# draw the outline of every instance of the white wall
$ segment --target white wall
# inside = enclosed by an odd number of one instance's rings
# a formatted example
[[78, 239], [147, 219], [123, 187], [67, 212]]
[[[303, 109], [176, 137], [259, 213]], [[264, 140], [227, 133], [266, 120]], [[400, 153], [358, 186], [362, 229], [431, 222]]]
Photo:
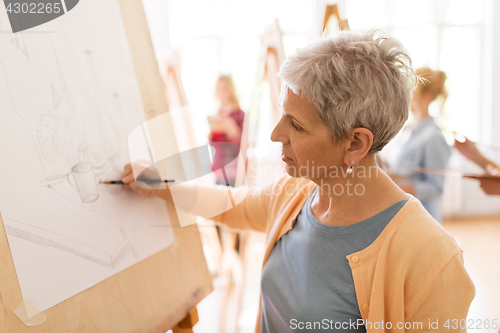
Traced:
[[492, 59], [492, 95], [491, 105], [492, 109], [491, 130], [491, 144], [496, 147], [500, 147], [500, 1], [491, 0], [492, 11], [492, 16], [490, 16], [492, 27], [492, 33], [491, 37], [493, 54]]
[[163, 70], [164, 58], [170, 47], [169, 35], [168, 12], [168, 4], [167, 0], [143, 0], [143, 3], [154, 48], [157, 60], [159, 64], [160, 70]]
[[[492, 146], [500, 148], [500, 1], [488, 0], [485, 7], [485, 19], [483, 42], [484, 54], [482, 67], [484, 80], [482, 86], [483, 98], [481, 126], [481, 142], [486, 146]], [[489, 215], [500, 214], [500, 196], [489, 196], [485, 195], [476, 180], [458, 178], [454, 176], [448, 176], [443, 200], [445, 217]], [[453, 155], [450, 161], [450, 168], [466, 169], [481, 172], [482, 170], [472, 163], [464, 159], [458, 152], [454, 151]], [[500, 165], [500, 150], [483, 150], [484, 154]]]

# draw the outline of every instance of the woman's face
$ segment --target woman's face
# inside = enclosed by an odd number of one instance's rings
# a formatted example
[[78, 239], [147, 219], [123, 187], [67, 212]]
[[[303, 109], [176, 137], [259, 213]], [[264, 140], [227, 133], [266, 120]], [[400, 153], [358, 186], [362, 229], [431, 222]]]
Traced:
[[231, 101], [231, 92], [229, 88], [226, 83], [222, 80], [219, 80], [216, 85], [216, 89], [215, 96], [217, 99], [223, 103], [227, 103]]
[[341, 141], [335, 144], [330, 137], [328, 128], [317, 118], [312, 104], [307, 100], [295, 94], [289, 88], [287, 98], [283, 106], [283, 115], [275, 127], [271, 135], [271, 141], [282, 143], [282, 159], [286, 164], [286, 170], [289, 175], [293, 177], [301, 177], [316, 180], [327, 178], [335, 167], [339, 171], [346, 166], [344, 162], [344, 143]]

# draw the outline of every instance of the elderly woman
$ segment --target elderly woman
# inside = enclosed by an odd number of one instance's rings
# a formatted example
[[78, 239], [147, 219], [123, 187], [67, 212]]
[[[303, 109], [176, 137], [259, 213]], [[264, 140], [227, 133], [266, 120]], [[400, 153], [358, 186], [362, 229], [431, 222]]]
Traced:
[[[212, 219], [231, 228], [266, 232], [267, 240], [261, 284], [261, 300], [256, 332], [284, 332], [310, 330], [335, 330], [343, 332], [408, 331], [439, 331], [466, 332], [464, 322], [476, 290], [464, 267], [462, 251], [450, 235], [431, 217], [418, 200], [402, 191], [376, 164], [375, 155], [395, 136], [407, 119], [416, 80], [408, 54], [395, 38], [375, 32], [364, 33], [342, 32], [332, 38], [324, 38], [290, 56], [281, 67], [279, 75], [283, 82], [281, 97], [284, 111], [271, 136], [271, 140], [282, 143], [282, 158], [286, 165], [287, 176], [261, 189], [241, 187], [231, 189], [234, 198], [238, 199], [247, 191], [245, 199], [228, 211], [224, 206], [228, 191], [224, 186], [206, 187], [186, 187], [183, 208], [202, 216], [206, 210], [217, 207], [222, 213]], [[165, 190], [149, 190], [138, 187], [127, 164], [123, 178], [130, 188], [144, 195], [168, 198]]]

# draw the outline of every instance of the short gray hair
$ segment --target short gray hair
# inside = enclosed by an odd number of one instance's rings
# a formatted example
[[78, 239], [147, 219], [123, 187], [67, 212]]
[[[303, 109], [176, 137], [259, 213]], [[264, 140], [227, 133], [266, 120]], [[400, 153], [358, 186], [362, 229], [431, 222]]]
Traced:
[[408, 118], [412, 97], [412, 93], [416, 86], [417, 78], [412, 68], [410, 56], [398, 40], [377, 30], [367, 32], [359, 33], [348, 31], [339, 32], [333, 37], [324, 37], [309, 46], [299, 49], [285, 60], [278, 74], [283, 82], [280, 99], [282, 106], [286, 98], [287, 88], [310, 101], [314, 106], [318, 117], [328, 128], [333, 139], [340, 139], [350, 134], [354, 128], [361, 127], [369, 129], [375, 135], [369, 154], [379, 151], [398, 133]]

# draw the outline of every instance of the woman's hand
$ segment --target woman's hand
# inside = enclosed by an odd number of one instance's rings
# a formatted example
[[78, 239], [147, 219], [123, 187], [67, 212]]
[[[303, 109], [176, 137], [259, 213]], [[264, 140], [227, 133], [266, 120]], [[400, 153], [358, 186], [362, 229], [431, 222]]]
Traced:
[[500, 179], [486, 178], [481, 178], [483, 179], [479, 179], [481, 188], [482, 188], [485, 193], [491, 195], [500, 195]]
[[[491, 195], [500, 195], [500, 178], [496, 179], [495, 178], [477, 177], [469, 177], [471, 178], [479, 180], [481, 187], [486, 194]], [[485, 169], [487, 174], [496, 177], [500, 177], [500, 169], [496, 165], [488, 164]]]
[[237, 123], [232, 118], [228, 116], [229, 117], [222, 118], [220, 122], [220, 128], [221, 126], [223, 132], [227, 135], [230, 140], [235, 140], [239, 138], [240, 134], [240, 128], [239, 128]]
[[208, 122], [210, 126], [210, 130], [213, 132], [221, 132], [227, 135], [230, 140], [235, 140], [239, 139], [240, 135], [240, 129], [237, 123], [228, 115], [226, 116], [211, 116], [207, 117]]
[[[136, 174], [143, 173], [148, 173], [147, 178], [154, 179], [160, 179], [159, 174], [153, 175], [153, 172], [150, 167], [150, 163], [138, 161], [138, 162], [129, 163], [125, 165], [124, 170], [122, 176], [122, 182], [126, 183], [123, 187], [125, 191], [132, 190], [146, 197], [159, 197], [165, 200], [172, 197], [167, 194], [167, 189], [149, 189], [138, 186], [135, 179], [133, 170], [136, 170]], [[164, 184], [168, 187], [168, 183], [161, 183]]]
[[455, 139], [454, 146], [463, 156], [479, 165], [481, 168], [485, 169], [487, 164], [491, 163], [487, 158], [482, 155], [476, 146], [476, 144], [466, 138], [465, 142], [461, 142]]
[[480, 186], [485, 193], [489, 195], [500, 195], [500, 179], [482, 177], [476, 176], [466, 176], [466, 178], [476, 179], [480, 182]]
[[177, 184], [173, 187], [169, 188], [168, 183], [161, 183], [162, 187], [165, 185], [166, 189], [149, 189], [137, 185], [133, 170], [135, 170], [135, 174], [141, 174], [139, 181], [140, 183], [142, 178], [151, 179], [162, 179], [156, 170], [149, 162], [139, 161], [137, 162], [129, 163], [124, 167], [124, 171], [122, 175], [122, 180], [125, 184], [123, 186], [125, 191], [132, 190], [146, 197], [159, 197], [170, 203], [174, 204], [173, 196], [175, 196], [175, 206], [187, 211], [189, 211], [195, 204], [197, 197], [197, 187], [193, 184]]

